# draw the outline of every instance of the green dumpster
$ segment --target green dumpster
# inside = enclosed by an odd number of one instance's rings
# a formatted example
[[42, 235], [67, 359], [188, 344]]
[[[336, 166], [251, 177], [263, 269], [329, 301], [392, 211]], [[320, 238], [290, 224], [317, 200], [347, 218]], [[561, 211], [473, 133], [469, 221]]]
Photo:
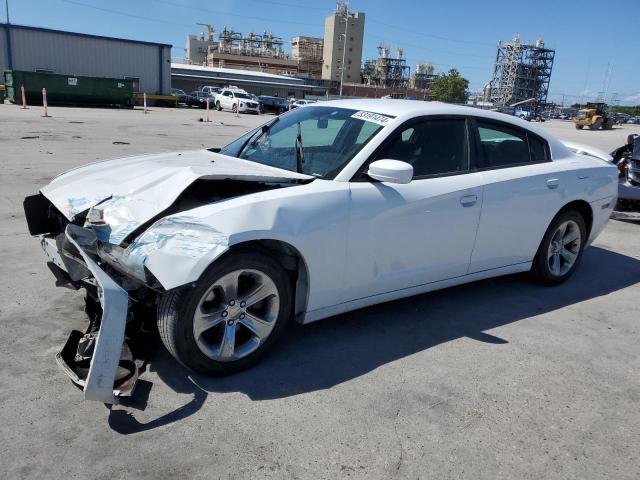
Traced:
[[42, 104], [42, 89], [46, 88], [48, 105], [105, 105], [132, 106], [133, 80], [112, 78], [79, 76], [14, 70], [4, 72], [7, 97], [13, 103], [21, 104], [21, 86], [24, 86], [27, 104]]

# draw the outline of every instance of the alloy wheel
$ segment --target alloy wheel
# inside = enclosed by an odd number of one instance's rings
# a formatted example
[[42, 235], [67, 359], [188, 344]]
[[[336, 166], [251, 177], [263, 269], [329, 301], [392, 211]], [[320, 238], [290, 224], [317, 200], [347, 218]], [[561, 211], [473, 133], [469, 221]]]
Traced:
[[200, 299], [193, 318], [193, 334], [199, 349], [211, 359], [222, 362], [226, 362], [238, 360], [250, 354], [263, 344], [275, 326], [280, 306], [280, 298], [275, 282], [266, 274], [257, 270], [242, 269], [233, 271], [216, 280]]
[[577, 260], [581, 246], [581, 232], [577, 223], [571, 219], [560, 224], [551, 238], [547, 253], [547, 260], [550, 273], [557, 277], [563, 276], [571, 270]]

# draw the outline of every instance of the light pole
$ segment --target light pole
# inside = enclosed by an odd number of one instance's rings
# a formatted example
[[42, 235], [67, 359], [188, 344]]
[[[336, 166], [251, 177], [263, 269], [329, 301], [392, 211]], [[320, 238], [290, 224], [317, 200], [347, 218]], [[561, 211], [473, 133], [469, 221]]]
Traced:
[[345, 28], [344, 33], [342, 58], [341, 69], [340, 86], [340, 90], [339, 94], [342, 98], [343, 90], [343, 85], [345, 65], [346, 45], [347, 41], [348, 23], [348, 5], [346, 8], [344, 20], [345, 20]]
[[9, 0], [5, 0], [6, 12], [6, 17], [7, 25], [10, 24], [9, 7]]

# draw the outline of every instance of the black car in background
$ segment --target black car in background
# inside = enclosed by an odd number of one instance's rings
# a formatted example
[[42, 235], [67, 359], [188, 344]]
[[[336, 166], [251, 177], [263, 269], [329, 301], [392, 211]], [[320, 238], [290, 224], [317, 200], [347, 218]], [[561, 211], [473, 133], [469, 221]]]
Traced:
[[183, 90], [175, 88], [171, 88], [171, 95], [176, 97], [178, 98], [177, 103], [180, 104], [185, 104], [189, 105], [189, 95], [184, 92]]
[[272, 113], [281, 114], [289, 109], [289, 103], [287, 99], [278, 97], [270, 96], [263, 96], [258, 97], [261, 113], [274, 112]]
[[207, 93], [200, 91], [193, 91], [189, 93], [188, 97], [187, 105], [192, 106], [197, 106], [201, 108], [206, 108], [206, 102], [208, 98], [210, 102], [210, 108], [213, 108], [214, 103], [212, 97]]

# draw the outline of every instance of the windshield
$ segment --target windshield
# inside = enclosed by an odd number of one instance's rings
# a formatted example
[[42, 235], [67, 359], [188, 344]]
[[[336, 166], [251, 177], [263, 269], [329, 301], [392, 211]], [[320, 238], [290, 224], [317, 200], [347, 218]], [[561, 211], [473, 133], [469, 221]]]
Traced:
[[247, 94], [239, 92], [235, 92], [234, 94], [236, 98], [241, 98], [250, 99], [251, 97]]
[[287, 113], [250, 132], [223, 148], [220, 153], [291, 171], [295, 171], [327, 179], [333, 179], [346, 165], [393, 117], [373, 113], [341, 108], [314, 106], [308, 106]]

